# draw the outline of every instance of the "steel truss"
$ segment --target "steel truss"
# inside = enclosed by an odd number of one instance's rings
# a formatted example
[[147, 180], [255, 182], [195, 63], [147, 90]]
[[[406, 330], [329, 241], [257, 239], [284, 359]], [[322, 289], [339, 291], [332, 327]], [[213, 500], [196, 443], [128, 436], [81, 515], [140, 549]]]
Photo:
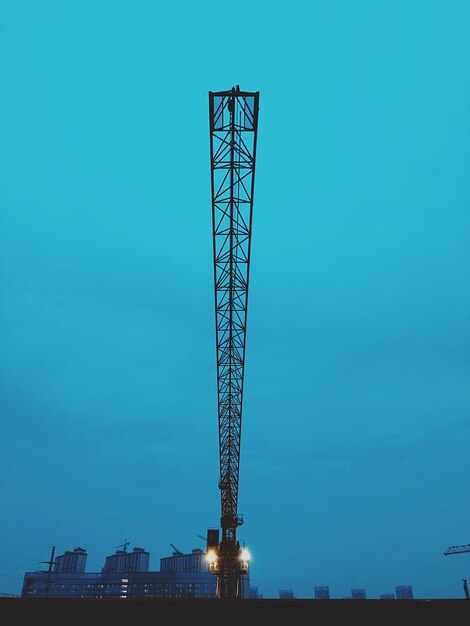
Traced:
[[466, 545], [452, 546], [450, 547], [442, 554], [447, 555], [465, 553], [470, 552], [470, 544], [464, 544]]
[[229, 91], [209, 92], [213, 241], [216, 329], [218, 397], [219, 447], [220, 458], [221, 522], [222, 536], [219, 550], [218, 597], [239, 597], [240, 579], [237, 574], [239, 545], [236, 540], [236, 528], [243, 522], [238, 514], [238, 494], [246, 328], [256, 150], [259, 92], [242, 92], [238, 86]]

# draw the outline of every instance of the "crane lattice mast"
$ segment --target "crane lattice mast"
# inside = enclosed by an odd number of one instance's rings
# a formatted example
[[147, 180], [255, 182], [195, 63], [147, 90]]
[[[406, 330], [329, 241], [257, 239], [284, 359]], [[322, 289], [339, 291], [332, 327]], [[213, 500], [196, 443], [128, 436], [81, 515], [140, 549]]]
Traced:
[[259, 92], [243, 92], [237, 86], [228, 91], [209, 93], [211, 173], [214, 270], [217, 364], [220, 473], [219, 487], [221, 492], [221, 538], [207, 540], [215, 559], [211, 563], [211, 570], [218, 575], [217, 596], [221, 598], [241, 597], [241, 575], [247, 571], [247, 561], [243, 560], [240, 545], [236, 538], [236, 528], [243, 522], [238, 513], [238, 493], [247, 311], [257, 131]]

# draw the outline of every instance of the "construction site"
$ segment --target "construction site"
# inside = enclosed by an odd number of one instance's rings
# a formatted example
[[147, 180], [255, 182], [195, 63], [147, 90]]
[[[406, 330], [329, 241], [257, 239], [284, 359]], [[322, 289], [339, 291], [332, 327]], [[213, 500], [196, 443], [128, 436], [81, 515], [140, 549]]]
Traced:
[[2, 502], [0, 557], [0, 615], [9, 623], [165, 624], [240, 626], [278, 625], [449, 626], [470, 623], [470, 439], [468, 370], [470, 338], [470, 140], [468, 103], [470, 99], [470, 2], [342, 0], [331, 2], [140, 0], [25, 0], [1, 3], [0, 108], [0, 487]]
[[[220, 527], [208, 527], [204, 549], [185, 555], [174, 546], [173, 558], [162, 559], [161, 573], [148, 573], [148, 552], [139, 547], [127, 554], [128, 541], [112, 556], [108, 557], [102, 574], [85, 574], [86, 552], [81, 548], [57, 558], [52, 550], [47, 569], [41, 575], [27, 574], [21, 598], [0, 598], [1, 610], [11, 610], [16, 620], [38, 619], [56, 623], [73, 617], [94, 624], [135, 622], [145, 615], [157, 622], [164, 619], [174, 623], [229, 624], [287, 624], [330, 623], [393, 624], [457, 624], [462, 617], [470, 619], [470, 603], [465, 579], [464, 584], [466, 598], [461, 600], [333, 600], [323, 601], [299, 599], [276, 600], [250, 598], [245, 580], [249, 575], [251, 546], [245, 546], [236, 535], [244, 520], [238, 511], [246, 340], [258, 125], [259, 92], [244, 91], [237, 85], [226, 91], [209, 92], [210, 165], [215, 313], [215, 328], [219, 455]], [[179, 572], [187, 576], [186, 583], [170, 587], [164, 572]], [[198, 578], [190, 579], [190, 571], [207, 573], [209, 579], [204, 578], [207, 590], [203, 592]], [[470, 552], [470, 546], [450, 546], [444, 554], [448, 555]], [[247, 384], [255, 386], [257, 381], [251, 380]], [[215, 585], [209, 584], [212, 575]]]

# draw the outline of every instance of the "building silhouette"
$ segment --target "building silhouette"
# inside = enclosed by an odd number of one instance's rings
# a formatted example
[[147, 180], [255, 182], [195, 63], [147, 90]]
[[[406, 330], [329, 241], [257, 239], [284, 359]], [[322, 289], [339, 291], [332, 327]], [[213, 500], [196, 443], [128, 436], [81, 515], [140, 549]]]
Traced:
[[294, 594], [292, 590], [280, 590], [279, 593], [279, 598], [282, 599], [294, 599]]
[[330, 593], [329, 586], [315, 586], [314, 591], [314, 595], [315, 599], [330, 599]]
[[166, 557], [160, 559], [160, 572], [190, 572], [194, 573], [205, 572], [209, 572], [209, 564], [204, 558], [205, 553], [200, 549], [193, 549], [189, 555], [174, 551], [172, 556]]
[[413, 599], [413, 596], [412, 587], [408, 585], [404, 586], [399, 586], [395, 587], [396, 598], [399, 599]]
[[82, 548], [78, 547], [71, 551], [67, 551], [62, 555], [56, 557], [53, 571], [56, 573], [84, 573], [86, 568], [87, 552]]
[[131, 573], [140, 572], [149, 572], [149, 560], [150, 554], [142, 548], [135, 547], [131, 553], [124, 550], [117, 550], [115, 554], [110, 556], [106, 557], [105, 565], [102, 569], [102, 573], [108, 575], [123, 572]]
[[[216, 593], [216, 576], [210, 573], [203, 550], [195, 549], [189, 554], [175, 553], [171, 556], [160, 559], [160, 571], [149, 571], [150, 553], [142, 548], [135, 548], [130, 552], [119, 550], [114, 554], [107, 557], [101, 572], [89, 573], [85, 571], [87, 553], [83, 548], [77, 548], [56, 558], [53, 569], [46, 571], [25, 572], [21, 597], [93, 598], [213, 598]], [[250, 597], [249, 575], [243, 577], [243, 597]]]
[[383, 600], [392, 599], [394, 600], [395, 599], [395, 595], [392, 593], [384, 593], [380, 595], [379, 598]]
[[253, 599], [262, 599], [263, 597], [263, 595], [259, 593], [258, 587], [256, 586], [250, 586], [248, 592], [248, 596], [246, 597]]
[[365, 589], [352, 589], [351, 592], [351, 597], [354, 599], [366, 599], [366, 593]]

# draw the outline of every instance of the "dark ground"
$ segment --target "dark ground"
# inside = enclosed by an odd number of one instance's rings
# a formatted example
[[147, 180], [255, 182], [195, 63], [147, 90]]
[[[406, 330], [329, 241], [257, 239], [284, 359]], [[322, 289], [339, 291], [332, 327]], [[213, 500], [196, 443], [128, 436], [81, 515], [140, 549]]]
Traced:
[[428, 625], [439, 626], [470, 625], [470, 600], [464, 600], [256, 600], [231, 601], [227, 600], [79, 600], [1, 598], [0, 603], [0, 619], [2, 624], [21, 624], [36, 623], [69, 625], [79, 623], [83, 626], [124, 624], [131, 626], [143, 623], [155, 626], [180, 624], [196, 625], [251, 626], [272, 625], [301, 626], [305, 625], [324, 626], [357, 624], [361, 626], [411, 626]]

